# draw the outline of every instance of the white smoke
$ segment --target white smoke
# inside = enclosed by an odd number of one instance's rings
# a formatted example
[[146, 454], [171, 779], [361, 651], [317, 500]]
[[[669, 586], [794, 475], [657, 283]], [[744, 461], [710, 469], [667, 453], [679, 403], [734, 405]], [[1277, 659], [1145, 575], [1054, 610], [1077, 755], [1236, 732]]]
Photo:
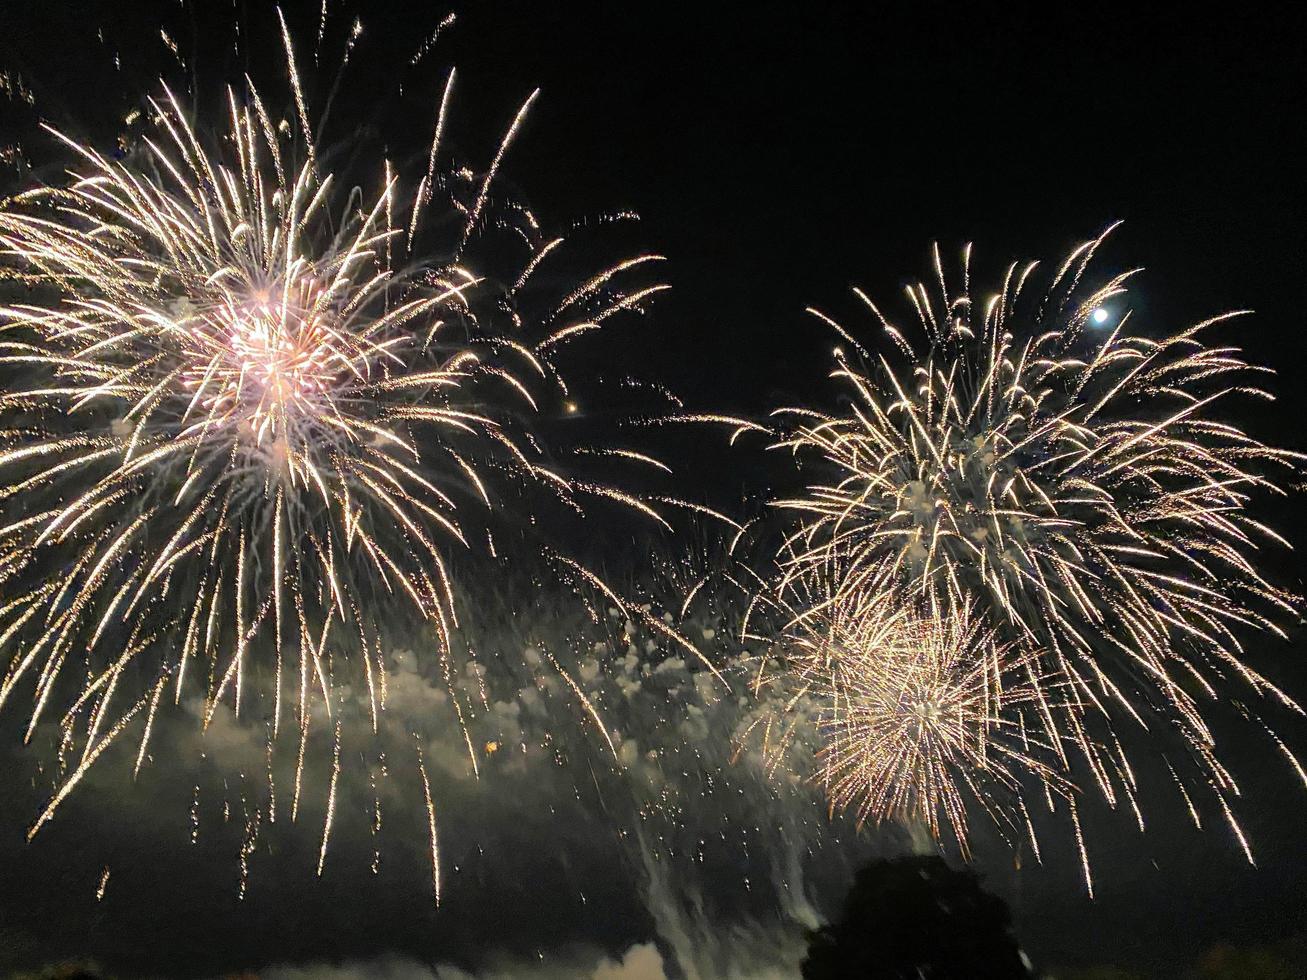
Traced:
[[428, 965], [408, 957], [388, 956], [336, 964], [318, 963], [274, 966], [259, 973], [266, 980], [666, 980], [662, 958], [652, 944], [637, 944], [615, 959], [598, 951], [580, 949], [551, 952], [547, 959], [528, 960], [491, 953], [484, 964], [473, 971], [446, 964]]

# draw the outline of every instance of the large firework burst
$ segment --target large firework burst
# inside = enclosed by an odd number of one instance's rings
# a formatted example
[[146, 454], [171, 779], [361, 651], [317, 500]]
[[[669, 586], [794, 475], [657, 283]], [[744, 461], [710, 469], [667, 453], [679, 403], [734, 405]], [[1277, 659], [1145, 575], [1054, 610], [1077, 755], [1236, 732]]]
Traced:
[[[953, 613], [973, 607], [995, 639], [1038, 661], [1026, 682], [1063, 769], [1073, 766], [1072, 747], [1111, 804], [1124, 796], [1135, 809], [1136, 777], [1117, 734], [1123, 723], [1153, 728], [1150, 737], [1162, 744], [1173, 726], [1243, 843], [1227, 803], [1237, 784], [1219, 760], [1204, 706], [1222, 697], [1231, 677], [1297, 710], [1294, 704], [1241, 657], [1241, 631], [1281, 632], [1275, 620], [1292, 612], [1293, 598], [1269, 582], [1257, 565], [1258, 543], [1283, 540], [1247, 512], [1254, 491], [1276, 491], [1267, 469], [1291, 469], [1298, 456], [1263, 444], [1212, 413], [1237, 394], [1270, 397], [1250, 380], [1258, 374], [1234, 348], [1209, 346], [1202, 339], [1224, 315], [1159, 340], [1128, 332], [1124, 292], [1129, 273], [1088, 285], [1087, 267], [1102, 237], [1075, 249], [1040, 292], [1036, 264], [1010, 266], [993, 296], [976, 295], [969, 280], [969, 250], [964, 258], [961, 293], [950, 287], [936, 251], [934, 282], [907, 289], [926, 343], [918, 348], [861, 291], [857, 292], [904, 360], [868, 353], [849, 330], [814, 309], [841, 336], [834, 373], [848, 399], [836, 414], [801, 408], [780, 409], [777, 447], [794, 452], [820, 478], [802, 494], [775, 501], [802, 521], [783, 549], [784, 579], [801, 578], [834, 564], [845, 570], [831, 589], [838, 607], [887, 582], [908, 600]], [[893, 654], [886, 661], [867, 656], [863, 684], [874, 688], [899, 667]], [[937, 624], [938, 637], [961, 640], [957, 625]]]
[[[636, 255], [572, 281], [545, 314], [529, 320], [517, 300], [563, 241], [543, 236], [529, 210], [492, 199], [491, 182], [531, 100], [518, 113], [486, 173], [437, 168], [453, 73], [444, 91], [424, 172], [405, 182], [380, 159], [368, 191], [323, 168], [288, 32], [283, 28], [293, 98], [283, 119], [270, 110], [251, 83], [229, 93], [225, 133], [198, 127], [170, 92], [148, 103], [149, 133], [121, 160], [54, 133], [79, 160], [66, 183], [23, 192], [0, 207], [0, 239], [6, 279], [25, 285], [29, 295], [0, 309], [0, 414], [0, 641], [7, 654], [0, 705], [30, 689], [29, 738], [47, 717], [59, 723], [69, 767], [34, 834], [106, 748], [137, 719], [140, 767], [160, 702], [201, 694], [206, 723], [221, 703], [240, 711], [255, 688], [273, 740], [295, 718], [301, 771], [315, 702], [328, 717], [341, 689], [365, 689], [374, 726], [386, 695], [382, 626], [398, 617], [434, 627], [445, 666], [456, 614], [449, 556], [475, 551], [495, 556], [529, 541], [530, 561], [602, 587], [584, 566], [540, 541], [538, 509], [550, 501], [575, 514], [597, 497], [657, 517], [650, 506], [617, 488], [561, 473], [534, 422], [574, 409], [553, 357], [559, 347], [623, 311], [639, 310], [660, 284], [620, 287], [660, 257]], [[474, 245], [488, 227], [525, 246], [515, 265], [478, 270]], [[457, 228], [455, 241], [437, 249], [425, 236], [429, 227]], [[587, 447], [588, 454], [652, 463], [640, 453]]]

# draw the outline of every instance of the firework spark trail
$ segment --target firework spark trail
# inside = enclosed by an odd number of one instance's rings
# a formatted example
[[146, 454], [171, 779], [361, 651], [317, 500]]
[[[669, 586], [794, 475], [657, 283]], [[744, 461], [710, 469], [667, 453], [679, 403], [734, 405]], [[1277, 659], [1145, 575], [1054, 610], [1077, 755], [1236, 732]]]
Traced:
[[340, 773], [340, 744], [341, 726], [338, 720], [335, 729], [335, 736], [333, 744], [333, 757], [329, 789], [322, 836], [316, 874], [321, 877], [324, 870], [326, 858], [336, 807], [337, 786]]
[[[149, 103], [153, 132], [122, 161], [48, 130], [80, 163], [65, 185], [27, 191], [0, 206], [0, 275], [29, 287], [28, 298], [0, 308], [0, 587], [0, 643], [7, 653], [0, 708], [25, 684], [34, 688], [27, 737], [54, 711], [67, 745], [84, 724], [84, 752], [34, 826], [33, 834], [137, 713], [147, 718], [136, 758], [142, 763], [164, 688], [171, 686], [175, 706], [198, 687], [206, 727], [221, 703], [241, 716], [255, 695], [271, 703], [270, 738], [277, 740], [284, 705], [296, 714], [298, 749], [291, 819], [298, 814], [304, 758], [316, 701], [329, 719], [334, 688], [357, 683], [368, 692], [373, 728], [387, 690], [378, 624], [397, 615], [432, 628], [446, 673], [456, 615], [450, 558], [491, 539], [490, 525], [535, 526], [536, 496], [575, 512], [597, 498], [657, 519], [655, 508], [630, 492], [556, 472], [532, 423], [569, 392], [547, 346], [526, 333], [535, 324], [550, 337], [642, 307], [658, 287], [623, 288], [629, 270], [645, 271], [661, 257], [641, 255], [582, 278], [554, 311], [526, 318], [519, 305], [533, 271], [560, 240], [536, 234], [536, 218], [491, 196], [491, 183], [535, 94], [519, 110], [486, 175], [444, 182], [463, 232], [443, 253], [425, 240], [426, 214], [445, 219], [433, 194], [452, 75], [443, 93], [426, 170], [407, 195], [389, 162], [379, 192], [348, 188], [343, 175], [320, 171], [289, 31], [281, 22], [293, 99], [280, 126], [252, 86], [227, 92], [226, 133], [200, 128], [167, 88]], [[475, 271], [477, 235], [504, 228], [529, 246], [518, 269]], [[149, 693], [115, 721], [113, 702], [139, 670]], [[543, 546], [532, 559], [565, 575], [576, 563]], [[608, 455], [646, 465], [657, 461], [623, 449]], [[319, 869], [330, 834], [329, 808]], [[462, 255], [442, 265], [430, 255]]]
[[434, 896], [434, 904], [439, 907], [441, 899], [441, 885], [440, 852], [438, 840], [435, 808], [429, 780], [424, 762], [419, 754], [418, 766], [422, 782], [429, 835], [432, 870], [432, 880]]
[[[1247, 513], [1254, 492], [1279, 493], [1267, 470], [1293, 471], [1302, 456], [1260, 442], [1212, 413], [1235, 396], [1271, 397], [1251, 380], [1265, 370], [1249, 365], [1235, 348], [1204, 344], [1203, 337], [1229, 313], [1158, 340], [1129, 334], [1123, 300], [1129, 272], [1094, 285], [1086, 273], [1102, 236], [1074, 250], [1039, 294], [1035, 263], [1009, 267], [996, 294], [982, 298], [971, 289], [969, 247], [963, 255], [963, 293], [953, 292], [936, 249], [934, 281], [906, 291], [926, 344], [920, 349], [860, 289], [855, 292], [901, 357], [872, 353], [832, 317], [811, 311], [840, 335], [832, 375], [848, 398], [838, 414], [807, 407], [779, 409], [772, 417], [773, 448], [794, 454], [813, 476], [805, 492], [773, 501], [797, 523], [778, 551], [778, 594], [838, 566], [843, 579], [826, 585], [836, 609], [886, 585], [909, 602], [950, 616], [971, 609], [993, 633], [990, 652], [1009, 645], [1038, 667], [1025, 673], [1043, 733], [1064, 773], [1083, 766], [1111, 806], [1124, 798], [1137, 815], [1135, 776], [1115, 728], [1141, 726], [1156, 743], [1173, 729], [1246, 850], [1227, 801], [1235, 786], [1218, 759], [1205, 705], [1223, 697], [1233, 679], [1297, 712], [1297, 705], [1242, 658], [1238, 632], [1262, 630], [1283, 636], [1276, 619], [1293, 613], [1296, 599], [1270, 582], [1256, 563], [1260, 543], [1285, 540]], [[732, 439], [763, 427], [746, 420], [699, 414], [682, 419], [733, 425]], [[1187, 806], [1191, 796], [1176, 776]]]

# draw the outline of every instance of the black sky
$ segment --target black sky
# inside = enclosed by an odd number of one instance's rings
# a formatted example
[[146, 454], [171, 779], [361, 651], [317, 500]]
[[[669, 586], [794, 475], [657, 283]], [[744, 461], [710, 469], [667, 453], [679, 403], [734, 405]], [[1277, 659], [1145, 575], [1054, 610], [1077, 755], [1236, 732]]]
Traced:
[[[1307, 280], [1307, 197], [1301, 151], [1307, 114], [1301, 4], [1224, 6], [1202, 14], [1199, 4], [1045, 4], [615, 3], [482, 0], [468, 5], [431, 57], [462, 75], [454, 115], [470, 151], [484, 153], [534, 86], [544, 90], [512, 155], [507, 174], [552, 216], [639, 211], [641, 243], [668, 256], [672, 290], [643, 332], [627, 338], [620, 350], [676, 389], [692, 408], [752, 413], [823, 390], [828, 333], [802, 310], [812, 304], [858, 321], [848, 288], [856, 284], [893, 306], [901, 284], [928, 272], [928, 245], [939, 240], [947, 256], [974, 240], [979, 267], [994, 272], [1016, 257], [1053, 259], [1115, 219], [1126, 220], [1101, 259], [1106, 268], [1147, 267], [1131, 298], [1147, 329], [1167, 330], [1231, 308], [1257, 311], [1220, 335], [1276, 369], [1279, 403], [1252, 418], [1257, 435], [1302, 450], [1307, 401], [1303, 290]], [[1013, 903], [1019, 936], [1040, 962], [1079, 965], [1112, 962], [1165, 976], [1214, 943], [1255, 944], [1281, 941], [1304, 931], [1303, 788], [1259, 743], [1233, 726], [1233, 769], [1246, 780], [1245, 818], [1260, 865], [1249, 869], [1222, 825], [1195, 834], [1170, 803], [1142, 837], [1124, 820], [1094, 822], [1097, 900], [1085, 898], [1073, 860], [1015, 873], [1003, 851], [981, 857], [980, 866]], [[101, 25], [147, 83], [161, 61], [157, 23], [188, 23], [175, 7], [91, 2], [20, 5], [0, 4], [0, 54], [66, 112], [93, 114], [92, 91], [122, 88], [94, 34]], [[364, 69], [385, 71], [384, 52], [405, 52], [442, 13], [431, 4], [382, 0], [365, 5]], [[695, 432], [679, 450], [700, 464], [716, 503], [728, 504], [758, 481], [722, 452], [716, 434]], [[1301, 699], [1307, 697], [1303, 640], [1256, 651], [1267, 671]], [[1307, 546], [1307, 527], [1295, 502], [1266, 512]], [[338, 938], [304, 945], [374, 953], [343, 921]], [[318, 3], [287, 4], [291, 23], [311, 32]], [[242, 909], [222, 904], [223, 934], [238, 934]], [[213, 0], [197, 23], [230, 18], [228, 0]], [[1307, 750], [1307, 727], [1288, 720], [1281, 730]], [[1290, 585], [1302, 589], [1301, 569], [1291, 558], [1280, 563]], [[267, 28], [265, 6], [242, 0], [236, 5]], [[425, 116], [403, 138], [422, 143], [431, 123]], [[0, 915], [15, 916], [21, 897], [0, 899]], [[81, 885], [66, 901], [91, 901]], [[606, 923], [604, 943], [621, 931]], [[23, 828], [0, 827], [7, 841]]]

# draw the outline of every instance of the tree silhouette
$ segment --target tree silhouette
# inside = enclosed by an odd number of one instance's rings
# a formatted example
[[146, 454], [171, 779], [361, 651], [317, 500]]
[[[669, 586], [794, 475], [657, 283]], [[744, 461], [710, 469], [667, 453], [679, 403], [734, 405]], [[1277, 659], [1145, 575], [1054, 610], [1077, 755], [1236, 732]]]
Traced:
[[979, 879], [971, 870], [953, 870], [938, 856], [901, 858], [872, 864], [858, 872], [839, 921], [810, 934], [810, 945], [802, 969], [803, 980], [899, 980], [953, 980], [958, 977], [973, 980], [1029, 980], [1033, 975], [1010, 930], [1010, 914], [1003, 900], [982, 890]]

